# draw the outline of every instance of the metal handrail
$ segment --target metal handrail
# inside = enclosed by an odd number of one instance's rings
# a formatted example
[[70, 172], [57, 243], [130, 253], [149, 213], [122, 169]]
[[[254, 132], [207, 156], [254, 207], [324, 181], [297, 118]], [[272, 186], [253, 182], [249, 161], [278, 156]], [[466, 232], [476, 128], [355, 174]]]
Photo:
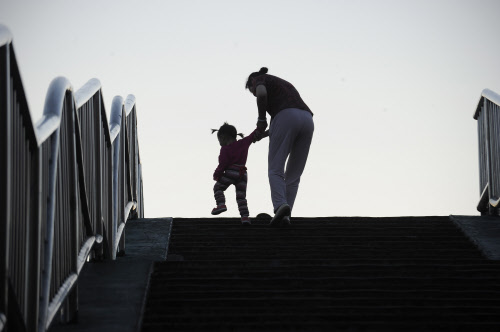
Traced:
[[497, 105], [500, 105], [500, 95], [489, 89], [484, 89], [482, 92], [480, 97], [473, 117], [477, 120], [481, 111], [482, 107], [483, 107], [484, 99], [489, 100]]
[[75, 100], [76, 108], [80, 108], [90, 99], [97, 93], [101, 90], [101, 84], [99, 80], [95, 78], [93, 78], [83, 85], [79, 90], [75, 92], [74, 96]]
[[481, 94], [475, 111], [473, 116], [476, 121], [477, 119], [478, 137], [479, 171], [480, 198], [476, 209], [483, 214], [488, 214], [492, 215], [497, 214], [500, 206], [500, 95], [488, 89], [484, 89]]
[[[75, 93], [67, 78], [59, 77], [51, 82], [47, 94], [43, 115], [36, 125], [32, 124], [12, 45], [12, 38], [8, 29], [0, 24], [0, 65], [4, 70], [0, 71], [0, 155], [7, 157], [0, 165], [0, 330], [46, 331], [59, 311], [64, 307], [64, 319], [70, 320], [77, 310], [76, 284], [81, 270], [88, 258], [115, 259], [117, 250], [125, 250], [123, 229], [130, 215], [143, 217], [142, 177], [138, 146], [135, 100], [133, 96], [113, 105], [118, 111], [111, 111], [112, 124], [108, 122], [102, 99], [101, 83], [93, 78]], [[9, 290], [16, 302], [8, 304]], [[8, 317], [7, 312], [16, 312], [15, 320]], [[21, 321], [24, 326], [13, 326]]]

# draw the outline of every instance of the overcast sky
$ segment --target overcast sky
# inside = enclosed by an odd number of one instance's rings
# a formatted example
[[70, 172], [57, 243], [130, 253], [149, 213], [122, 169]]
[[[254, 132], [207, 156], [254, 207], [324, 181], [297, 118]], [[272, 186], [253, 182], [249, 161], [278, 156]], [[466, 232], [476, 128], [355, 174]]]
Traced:
[[[240, 131], [249, 134], [255, 127], [257, 112], [255, 99], [244, 87], [247, 75], [265, 65], [271, 74], [292, 82], [314, 113], [315, 131], [310, 153], [293, 212], [294, 216], [391, 216], [477, 214], [479, 188], [476, 122], [472, 116], [483, 88], [500, 93], [500, 19], [500, 0], [448, 0], [250, 1], [126, 1], [120, 0], [50, 1], [0, 0], [0, 23], [10, 28], [25, 90], [34, 122], [41, 118], [46, 90], [56, 76], [65, 76], [77, 90], [92, 78], [98, 78], [102, 85], [106, 110], [109, 115], [113, 96], [135, 94], [137, 105], [140, 153], [143, 169], [146, 217], [209, 217], [214, 206], [212, 174], [218, 163], [219, 145], [216, 136], [210, 134], [210, 128], [217, 128], [226, 120]], [[247, 164], [249, 177], [247, 197], [251, 217], [263, 211], [272, 214], [267, 168], [268, 140], [251, 145]], [[239, 217], [233, 186], [226, 193], [228, 212], [220, 216]]]

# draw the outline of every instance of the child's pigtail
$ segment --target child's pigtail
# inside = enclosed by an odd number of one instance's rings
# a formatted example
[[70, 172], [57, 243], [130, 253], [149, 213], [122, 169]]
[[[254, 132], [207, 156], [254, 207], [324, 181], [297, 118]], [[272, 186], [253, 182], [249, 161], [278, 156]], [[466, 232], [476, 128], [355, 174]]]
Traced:
[[213, 133], [218, 131], [218, 129], [211, 129], [212, 131], [212, 135]]
[[242, 138], [244, 138], [244, 134], [242, 133], [240, 133], [236, 134]]

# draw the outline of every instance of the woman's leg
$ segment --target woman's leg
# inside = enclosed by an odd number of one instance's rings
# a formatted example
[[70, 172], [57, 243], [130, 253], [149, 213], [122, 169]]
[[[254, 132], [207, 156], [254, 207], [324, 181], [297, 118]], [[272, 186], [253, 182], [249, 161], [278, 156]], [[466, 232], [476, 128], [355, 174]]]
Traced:
[[287, 202], [285, 175], [285, 164], [295, 139], [296, 133], [294, 117], [290, 116], [293, 110], [294, 109], [288, 109], [280, 112], [272, 121], [269, 133], [268, 173], [271, 192], [271, 196], [275, 213], [282, 204], [288, 203]]
[[305, 167], [309, 152], [314, 130], [314, 125], [312, 115], [307, 112], [303, 112], [299, 115], [303, 118], [301, 122], [302, 124], [301, 128], [297, 136], [291, 149], [289, 157], [286, 166], [285, 178], [286, 188], [286, 200], [292, 210], [293, 208], [299, 185], [301, 176]]

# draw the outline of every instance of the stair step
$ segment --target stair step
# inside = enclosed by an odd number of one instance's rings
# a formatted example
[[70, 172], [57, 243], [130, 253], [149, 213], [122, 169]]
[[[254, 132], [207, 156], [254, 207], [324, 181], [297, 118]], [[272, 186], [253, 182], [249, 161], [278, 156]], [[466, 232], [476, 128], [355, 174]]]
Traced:
[[280, 229], [269, 228], [268, 221], [254, 220], [249, 228], [241, 226], [239, 219], [174, 219], [166, 262], [155, 262], [142, 327], [144, 331], [174, 331], [199, 330], [246, 331], [415, 330], [500, 330], [500, 262], [486, 260], [480, 252], [447, 217], [411, 218], [294, 218], [292, 227]]

